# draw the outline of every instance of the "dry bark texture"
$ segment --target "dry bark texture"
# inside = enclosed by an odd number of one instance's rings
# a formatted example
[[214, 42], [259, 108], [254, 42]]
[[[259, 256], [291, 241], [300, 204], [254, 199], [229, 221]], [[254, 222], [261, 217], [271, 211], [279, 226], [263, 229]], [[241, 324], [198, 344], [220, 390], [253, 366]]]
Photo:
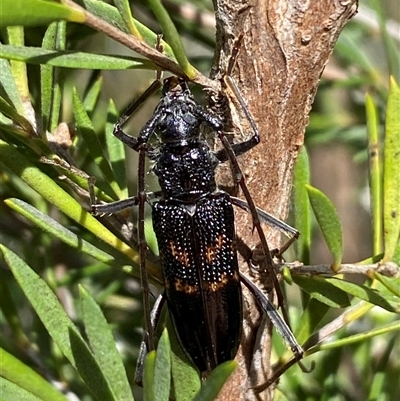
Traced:
[[[341, 31], [357, 10], [357, 0], [338, 1], [330, 0], [307, 1], [295, 0], [252, 0], [248, 1], [214, 0], [217, 29], [217, 48], [211, 78], [221, 79], [226, 71], [226, 65], [236, 38], [240, 35], [244, 35], [236, 66], [232, 74], [259, 128], [262, 143], [239, 159], [248, 185], [257, 206], [282, 219], [286, 218], [291, 188], [293, 168], [299, 151], [304, 141], [305, 129], [320, 77]], [[270, 376], [270, 350], [268, 338], [269, 330], [260, 329], [260, 318], [250, 298], [246, 293], [245, 306], [245, 317], [242, 348], [237, 357], [239, 367], [220, 395], [218, 400], [272, 400], [273, 392], [271, 388], [256, 396], [250, 388]], [[249, 246], [257, 243], [258, 237], [252, 234], [251, 217], [242, 211], [236, 215], [237, 231]], [[251, 131], [239, 108], [231, 107], [232, 115], [226, 117], [233, 122], [235, 141], [239, 142], [248, 136]], [[279, 235], [268, 229], [267, 238], [272, 248], [279, 246]], [[219, 183], [229, 182], [231, 174], [229, 169], [220, 169]]]

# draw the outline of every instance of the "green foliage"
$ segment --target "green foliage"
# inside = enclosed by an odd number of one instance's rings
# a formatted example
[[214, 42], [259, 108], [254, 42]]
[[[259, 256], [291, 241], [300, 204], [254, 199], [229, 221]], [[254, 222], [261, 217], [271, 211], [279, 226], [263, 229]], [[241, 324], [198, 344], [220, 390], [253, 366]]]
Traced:
[[315, 215], [319, 227], [320, 227], [328, 247], [333, 257], [334, 263], [332, 267], [333, 270], [339, 269], [342, 259], [342, 233], [338, 215], [333, 205], [327, 197], [320, 191], [308, 185], [306, 185], [311, 205]]
[[[90, 42], [93, 32], [87, 28], [88, 14], [71, 6], [70, 2], [3, 0], [0, 19], [4, 32], [0, 49], [0, 167], [2, 207], [1, 216], [2, 268], [0, 272], [1, 316], [0, 385], [2, 400], [66, 400], [66, 396], [49, 382], [67, 383], [67, 390], [86, 400], [127, 400], [140, 399], [132, 390], [135, 365], [141, 338], [139, 334], [143, 315], [135, 277], [139, 277], [137, 245], [123, 234], [131, 221], [131, 216], [106, 217], [103, 223], [87, 212], [88, 197], [87, 180], [89, 175], [96, 175], [96, 196], [104, 202], [128, 197], [125, 156], [122, 144], [111, 135], [118, 113], [113, 101], [101, 101], [105, 90], [104, 78], [93, 71], [85, 83], [75, 88], [72, 69], [107, 70], [157, 70], [154, 58], [134, 57], [83, 50], [82, 41]], [[305, 366], [316, 363], [314, 371], [308, 374], [294, 367], [283, 376], [277, 397], [296, 400], [393, 400], [399, 390], [398, 377], [400, 370], [395, 340], [399, 330], [400, 281], [370, 270], [368, 280], [362, 283], [341, 276], [343, 242], [340, 218], [332, 202], [318, 189], [310, 185], [310, 167], [307, 153], [303, 148], [295, 172], [293, 202], [294, 223], [301, 233], [295, 257], [308, 265], [312, 259], [312, 210], [332, 257], [327, 263], [332, 269], [330, 278], [312, 272], [308, 277], [292, 271], [292, 280], [301, 290], [302, 301], [290, 310], [296, 337], [306, 350]], [[306, 137], [310, 155], [314, 144], [340, 142], [349, 144], [357, 161], [366, 160], [366, 141], [369, 148], [369, 171], [373, 245], [368, 260], [359, 261], [359, 266], [379, 261], [399, 263], [400, 259], [400, 157], [400, 125], [399, 55], [378, 1], [372, 1], [380, 27], [379, 33], [355, 21], [341, 35], [334, 56], [341, 78], [323, 78]], [[235, 367], [234, 361], [220, 365], [203, 384], [180, 349], [173, 331], [161, 334], [157, 350], [146, 355], [143, 397], [147, 400], [213, 400]], [[174, 24], [185, 33], [185, 40], [208, 47], [213, 44], [213, 32], [164, 8], [159, 1], [151, 1], [151, 7], [164, 33], [162, 63], [193, 79], [211, 64], [211, 56], [186, 53]], [[134, 39], [154, 50], [157, 34], [132, 16], [149, 15], [147, 7], [139, 5], [131, 13], [128, 1], [116, 0], [115, 7], [100, 1], [81, 0], [86, 10], [124, 33], [131, 33]], [[161, 274], [157, 258], [148, 256], [147, 267], [153, 284], [160, 286]], [[284, 351], [281, 339], [275, 338], [274, 344], [279, 364], [291, 359], [291, 351]], [[379, 62], [367, 42], [377, 39], [386, 56]], [[346, 89], [346, 108], [334, 100], [338, 89]], [[124, 82], [127, 91], [140, 90], [137, 79]], [[353, 383], [348, 380], [349, 369], [360, 382], [355, 396]], [[76, 134], [64, 123], [73, 117], [76, 125]], [[367, 90], [366, 111], [361, 100]], [[154, 241], [149, 227], [147, 241]], [[25, 27], [10, 27], [11, 22]], [[199, 11], [207, 9], [198, 2]]]
[[386, 116], [385, 145], [383, 159], [383, 202], [384, 250], [384, 261], [391, 261], [394, 257], [395, 253], [400, 254], [396, 250], [399, 246], [400, 222], [400, 187], [399, 183], [400, 161], [400, 121], [399, 117], [400, 99], [400, 89], [398, 84], [392, 77], [391, 81]]
[[15, 399], [26, 400], [64, 401], [68, 399], [54, 388], [50, 383], [28, 366], [3, 349], [0, 349], [1, 367], [0, 387], [2, 391], [2, 399], [7, 400]]
[[49, 1], [43, 0], [33, 0], [29, 2], [21, 0], [13, 1], [5, 0], [2, 4], [3, 7], [0, 21], [1, 27], [6, 27], [14, 25], [29, 26], [45, 25], [50, 23], [53, 21], [66, 20], [72, 22], [77, 22], [82, 23], [84, 20], [84, 15], [82, 12], [78, 12], [64, 5]]

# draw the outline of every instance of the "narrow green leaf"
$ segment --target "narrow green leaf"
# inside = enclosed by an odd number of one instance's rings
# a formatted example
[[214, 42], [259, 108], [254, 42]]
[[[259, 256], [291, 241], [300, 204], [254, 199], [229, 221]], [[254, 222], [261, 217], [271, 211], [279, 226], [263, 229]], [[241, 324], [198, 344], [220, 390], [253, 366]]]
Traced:
[[391, 312], [396, 312], [392, 305], [375, 290], [360, 284], [355, 283], [332, 277], [334, 278], [325, 278], [325, 281], [353, 296], [381, 307]]
[[95, 397], [97, 401], [118, 401], [113, 395], [109, 386], [95, 358], [91, 352], [88, 346], [81, 338], [76, 331], [69, 329], [69, 334], [72, 353], [73, 353], [77, 369], [82, 379]]
[[20, 387], [16, 384], [1, 377], [0, 378], [0, 391], [1, 401], [43, 401], [43, 399], [37, 397], [30, 392]]
[[290, 269], [289, 270], [288, 266], [283, 266], [281, 272], [282, 277], [286, 284], [291, 285], [293, 284], [293, 282]]
[[169, 400], [171, 381], [171, 351], [167, 329], [164, 330], [158, 344], [157, 349], [154, 376], [154, 391], [155, 401], [167, 401]]
[[144, 395], [144, 401], [155, 401], [154, 384], [155, 386], [155, 373], [156, 355], [156, 351], [153, 350], [146, 355], [144, 363], [143, 385]]
[[310, 183], [310, 170], [308, 156], [305, 146], [304, 145], [297, 160], [294, 172], [293, 191], [293, 196], [294, 226], [300, 233], [300, 237], [295, 243], [297, 258], [305, 264], [309, 264], [310, 258], [311, 230], [311, 224], [309, 200], [305, 185]]
[[400, 265], [400, 237], [399, 237], [397, 245], [395, 249], [394, 255], [393, 257], [393, 261], [399, 265]]
[[113, 1], [117, 8], [129, 32], [134, 36], [140, 40], [142, 40], [141, 34], [139, 32], [135, 24], [135, 20], [133, 18], [131, 11], [130, 5], [128, 0], [115, 0]]
[[[39, 398], [43, 401], [67, 401], [67, 398], [63, 394], [56, 390], [54, 386], [48, 382], [31, 368], [20, 361], [0, 347], [0, 380], [5, 379], [13, 383], [15, 389], [24, 390]], [[16, 397], [18, 393], [13, 394], [15, 398], [9, 398], [5, 389], [4, 389], [0, 383], [0, 396], [2, 401], [7, 399], [20, 400], [25, 399]], [[37, 399], [35, 396], [33, 399]]]
[[80, 52], [64, 50], [50, 50], [42, 48], [32, 47], [20, 47], [0, 44], [0, 57], [24, 62], [32, 64], [49, 65], [56, 67], [72, 68], [91, 69], [113, 70], [124, 69], [146, 69], [153, 70], [157, 68], [154, 63], [148, 60], [142, 58], [123, 56], [117, 56]]
[[[14, 253], [1, 244], [0, 249], [3, 253], [5, 260], [31, 304], [38, 314], [47, 329], [60, 348], [63, 353], [71, 363], [75, 366], [75, 361], [71, 350], [68, 332], [69, 327], [80, 336], [78, 331], [69, 318], [60, 304], [56, 296], [44, 281], [21, 259]], [[40, 293], [40, 297], [36, 296]]]
[[333, 341], [325, 344], [321, 344], [316, 347], [319, 350], [326, 350], [346, 346], [375, 337], [376, 336], [396, 331], [400, 331], [400, 324], [399, 320], [394, 322], [387, 325], [370, 330], [367, 332], [346, 337], [346, 338]]
[[1, 83], [2, 87], [5, 92], [7, 98], [5, 103], [9, 103], [11, 102], [13, 106], [16, 110], [19, 115], [24, 115], [24, 110], [21, 98], [19, 94], [15, 80], [13, 75], [11, 69], [9, 61], [4, 59], [0, 59]]
[[234, 361], [227, 361], [217, 366], [211, 373], [207, 379], [203, 384], [201, 390], [194, 399], [194, 401], [213, 401], [218, 395], [223, 386], [234, 371], [238, 364]]
[[378, 21], [386, 53], [387, 62], [389, 66], [389, 71], [390, 75], [393, 75], [395, 79], [400, 80], [400, 64], [398, 44], [396, 39], [389, 35], [387, 27], [388, 20], [385, 14], [384, 8], [381, 1], [377, 0], [373, 0], [372, 5], [376, 12], [375, 14]]
[[0, 27], [13, 26], [13, 25], [30, 26], [47, 25], [53, 21], [62, 20], [67, 20], [73, 22], [84, 22], [84, 15], [83, 13], [60, 4], [53, 1], [39, 0], [2, 0], [0, 20]]
[[128, 196], [127, 179], [125, 157], [125, 151], [123, 142], [117, 139], [113, 134], [114, 125], [117, 120], [118, 113], [114, 103], [110, 100], [107, 116], [106, 133], [105, 140], [110, 162], [115, 180], [118, 184], [119, 188], [121, 188], [121, 198], [127, 198]]
[[[21, 128], [14, 125], [10, 122], [10, 124], [6, 124], [0, 123], [0, 130], [4, 130], [3, 131], [16, 136], [22, 136], [22, 137], [26, 136], [26, 134], [25, 130], [22, 130]], [[3, 116], [0, 112], [0, 120], [2, 116]]]
[[292, 276], [294, 282], [307, 292], [313, 297], [317, 300], [331, 307], [336, 308], [341, 308], [348, 307], [350, 304], [349, 298], [347, 294], [333, 285], [323, 278], [315, 276], [310, 277], [296, 276]]
[[307, 355], [314, 353], [320, 348], [321, 342], [325, 340], [333, 334], [350, 323], [355, 321], [366, 315], [374, 306], [370, 303], [363, 301], [361, 301], [347, 309], [337, 317], [331, 321], [314, 333], [304, 346]]
[[[53, 69], [53, 79], [52, 96], [50, 118], [49, 124], [48, 128], [50, 132], [55, 132], [59, 126], [60, 120], [60, 114], [62, 109], [63, 93], [64, 82], [65, 80], [65, 75], [62, 70], [57, 69]], [[67, 34], [67, 30], [66, 21], [59, 21], [57, 25], [54, 51], [64, 51], [66, 47]]]
[[84, 101], [83, 100], [84, 107], [88, 114], [90, 115], [92, 114], [94, 110], [100, 95], [102, 88], [103, 81], [103, 77], [99, 75], [99, 77], [96, 81], [90, 88], [85, 96]]
[[17, 133], [24, 133], [25, 136], [30, 137], [35, 135], [35, 131], [30, 123], [24, 116], [20, 114], [0, 96], [0, 112], [4, 114], [5, 116], [9, 118], [15, 123], [19, 125], [23, 129], [20, 131]]
[[73, 111], [78, 130], [86, 144], [87, 148], [95, 163], [100, 169], [107, 182], [111, 187], [116, 197], [121, 199], [122, 194], [117, 182], [116, 182], [110, 165], [105, 154], [105, 150], [100, 141], [95, 131], [92, 123], [75, 89], [73, 95]]
[[383, 227], [382, 214], [382, 182], [381, 157], [379, 145], [378, 126], [379, 127], [376, 107], [373, 98], [367, 93], [366, 98], [367, 132], [368, 132], [369, 152], [369, 162], [370, 194], [372, 214], [373, 230], [373, 255], [382, 253], [382, 240], [383, 236], [382, 231]]
[[201, 383], [198, 371], [197, 370], [188, 359], [186, 355], [182, 349], [176, 336], [175, 331], [172, 326], [170, 319], [167, 319], [167, 328], [169, 333], [172, 353], [171, 357], [173, 386], [174, 388], [176, 401], [192, 401], [201, 388]]
[[99, 401], [115, 401], [101, 372], [91, 352], [75, 326], [69, 318], [55, 295], [46, 283], [21, 259], [14, 253], [4, 246], [0, 244], [0, 249], [3, 253], [5, 259], [18, 283], [33, 307], [52, 338], [53, 338], [64, 355], [78, 371], [83, 380]]
[[326, 303], [321, 302], [315, 298], [310, 298], [302, 315], [297, 325], [295, 333], [296, 338], [300, 344], [304, 344], [308, 338], [312, 335], [327, 313], [330, 309]]
[[330, 200], [319, 190], [307, 184], [306, 187], [312, 208], [327, 245], [333, 257], [334, 261], [333, 269], [339, 268], [342, 258], [342, 251], [343, 247], [342, 242], [342, 231], [340, 222], [336, 211]]
[[384, 174], [383, 178], [384, 196], [384, 242], [385, 252], [383, 260], [384, 262], [392, 260], [399, 240], [400, 232], [400, 187], [399, 183], [400, 169], [400, 88], [392, 77], [390, 84], [389, 96], [387, 106], [384, 157]]
[[[41, 108], [41, 112], [42, 126], [44, 131], [51, 128], [49, 126], [51, 111], [52, 107], [51, 107], [53, 95], [53, 88], [54, 68], [49, 65], [41, 65], [40, 70], [41, 101], [40, 104]], [[42, 45], [44, 49], [55, 49], [56, 45], [57, 23], [51, 23], [47, 30], [43, 39]]]
[[[372, 287], [378, 294], [382, 299], [383, 297], [386, 304], [390, 304], [390, 308], [389, 312], [400, 313], [400, 298], [397, 294], [400, 290], [400, 276], [390, 278], [386, 277], [387, 281], [383, 280], [379, 280], [379, 275], [369, 274], [370, 278], [374, 278], [378, 281], [372, 282]], [[372, 302], [375, 307], [375, 299], [370, 299], [372, 300], [368, 302]], [[390, 283], [389, 286], [385, 284]]]
[[385, 381], [391, 380], [387, 378], [386, 372], [382, 372], [378, 372], [373, 375], [369, 393], [367, 396], [368, 401], [376, 401], [380, 399], [381, 393], [382, 395], [385, 391], [386, 384]]
[[189, 78], [193, 78], [197, 75], [197, 71], [189, 62], [186, 55], [181, 39], [177, 30], [174, 24], [165, 8], [162, 4], [160, 0], [149, 0], [149, 4], [156, 17], [162, 28], [163, 34], [169, 44], [173, 50], [175, 56], [180, 66], [185, 73]]
[[99, 365], [108, 384], [111, 389], [115, 400], [122, 401], [133, 401], [133, 398], [122, 360], [115, 345], [115, 341], [107, 322], [100, 308], [86, 290], [80, 285], [80, 293], [82, 309], [83, 321], [91, 349]]
[[[73, 198], [46, 175], [33, 165], [20, 153], [13, 147], [0, 140], [0, 153], [2, 156], [0, 163], [4, 164], [44, 198], [59, 209], [73, 220], [79, 223], [104, 241], [131, 258], [134, 263], [138, 264], [138, 255], [137, 251], [130, 248], [108, 230], [97, 220], [81, 207], [74, 198]], [[147, 266], [156, 273], [158, 269], [149, 261]]]
[[400, 278], [390, 279], [376, 272], [371, 273], [371, 278], [372, 278], [379, 281], [386, 288], [397, 297], [399, 297], [400, 299]]
[[[26, 64], [22, 62], [12, 61], [10, 63], [13, 76], [15, 80], [19, 94], [24, 105], [24, 115], [26, 115], [26, 111], [30, 102], [30, 94], [28, 84]], [[24, 46], [25, 40], [24, 30], [22, 26], [9, 26], [6, 30], [8, 37], [8, 44], [16, 46]]]
[[12, 198], [4, 201], [9, 207], [28, 219], [51, 235], [61, 240], [65, 243], [107, 264], [111, 264], [115, 261], [114, 257], [96, 247], [66, 228], [50, 217], [44, 214], [29, 204], [19, 199]]

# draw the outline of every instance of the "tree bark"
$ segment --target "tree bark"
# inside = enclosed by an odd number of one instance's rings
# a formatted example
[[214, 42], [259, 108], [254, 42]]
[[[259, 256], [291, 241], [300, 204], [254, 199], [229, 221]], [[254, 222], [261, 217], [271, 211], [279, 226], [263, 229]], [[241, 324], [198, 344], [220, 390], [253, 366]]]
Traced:
[[[358, 0], [322, 0], [318, 1], [284, 0], [253, 0], [247, 1], [213, 0], [216, 12], [217, 44], [211, 79], [222, 79], [235, 41], [240, 35], [244, 35], [233, 76], [258, 126], [261, 136], [261, 143], [241, 157], [239, 161], [251, 194], [257, 206], [281, 219], [287, 218], [292, 181], [293, 168], [300, 149], [304, 142], [304, 135], [308, 117], [320, 78], [338, 37], [345, 24], [356, 14]], [[260, 324], [264, 320], [258, 312], [251, 297], [245, 293], [245, 317], [241, 348], [236, 358], [239, 366], [220, 394], [218, 400], [270, 400], [274, 396], [272, 387], [257, 396], [250, 388], [271, 376], [269, 334], [272, 328]], [[232, 124], [235, 142], [239, 142], [251, 135], [248, 122], [239, 107], [231, 107], [230, 114], [225, 117]], [[240, 211], [236, 216], [236, 229], [241, 238], [251, 247], [259, 241], [257, 235], [252, 233], [252, 224], [250, 215]], [[279, 247], [279, 234], [270, 230], [266, 234], [271, 249]], [[230, 168], [222, 168], [219, 174], [219, 182], [225, 184], [231, 180]], [[268, 283], [259, 281], [258, 285], [268, 289]], [[247, 263], [242, 263], [241, 270], [247, 272]]]

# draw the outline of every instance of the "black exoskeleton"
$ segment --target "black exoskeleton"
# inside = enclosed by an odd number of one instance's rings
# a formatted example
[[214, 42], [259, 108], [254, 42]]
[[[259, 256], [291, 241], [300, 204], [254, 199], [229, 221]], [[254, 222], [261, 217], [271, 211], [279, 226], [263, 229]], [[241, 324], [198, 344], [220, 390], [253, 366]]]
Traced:
[[214, 171], [219, 162], [227, 159], [223, 152], [215, 154], [211, 152], [201, 132], [203, 122], [216, 132], [223, 129], [219, 119], [204, 111], [194, 99], [185, 81], [173, 77], [166, 80], [164, 84], [163, 96], [152, 117], [140, 132], [137, 144], [144, 144], [154, 132], [158, 137], [161, 145], [152, 156], [155, 162], [153, 170], [158, 177], [162, 196], [153, 205], [152, 215], [154, 230], [157, 238], [163, 270], [168, 308], [177, 335], [186, 353], [201, 372], [210, 371], [221, 363], [235, 357], [240, 339], [242, 320], [242, 300], [235, 244], [234, 214], [229, 195], [217, 189]]
[[[203, 135], [202, 125], [206, 124], [222, 138], [223, 125], [220, 119], [205, 111], [194, 99], [185, 81], [175, 76], [164, 80], [163, 95], [151, 118], [141, 130], [137, 139], [126, 134], [120, 128], [132, 112], [133, 107], [116, 123], [113, 134], [130, 147], [139, 152], [139, 196], [106, 205], [92, 205], [93, 214], [112, 213], [133, 205], [141, 205], [147, 196], [144, 192], [144, 159], [145, 154], [154, 161], [153, 171], [157, 175], [161, 189], [152, 205], [153, 226], [157, 238], [163, 272], [167, 304], [176, 334], [185, 352], [201, 372], [209, 372], [218, 365], [235, 357], [240, 342], [242, 322], [242, 301], [241, 282], [249, 288], [294, 352], [296, 361], [301, 358], [302, 352], [289, 328], [262, 292], [246, 278], [239, 273], [235, 238], [234, 214], [231, 196], [218, 189], [215, 180], [215, 170], [218, 164], [230, 159], [226, 148], [212, 153]], [[230, 149], [236, 156], [245, 153], [260, 141], [257, 129], [248, 141], [232, 145]], [[154, 134], [159, 141], [148, 143]], [[257, 210], [255, 214], [262, 217], [262, 213]]]

